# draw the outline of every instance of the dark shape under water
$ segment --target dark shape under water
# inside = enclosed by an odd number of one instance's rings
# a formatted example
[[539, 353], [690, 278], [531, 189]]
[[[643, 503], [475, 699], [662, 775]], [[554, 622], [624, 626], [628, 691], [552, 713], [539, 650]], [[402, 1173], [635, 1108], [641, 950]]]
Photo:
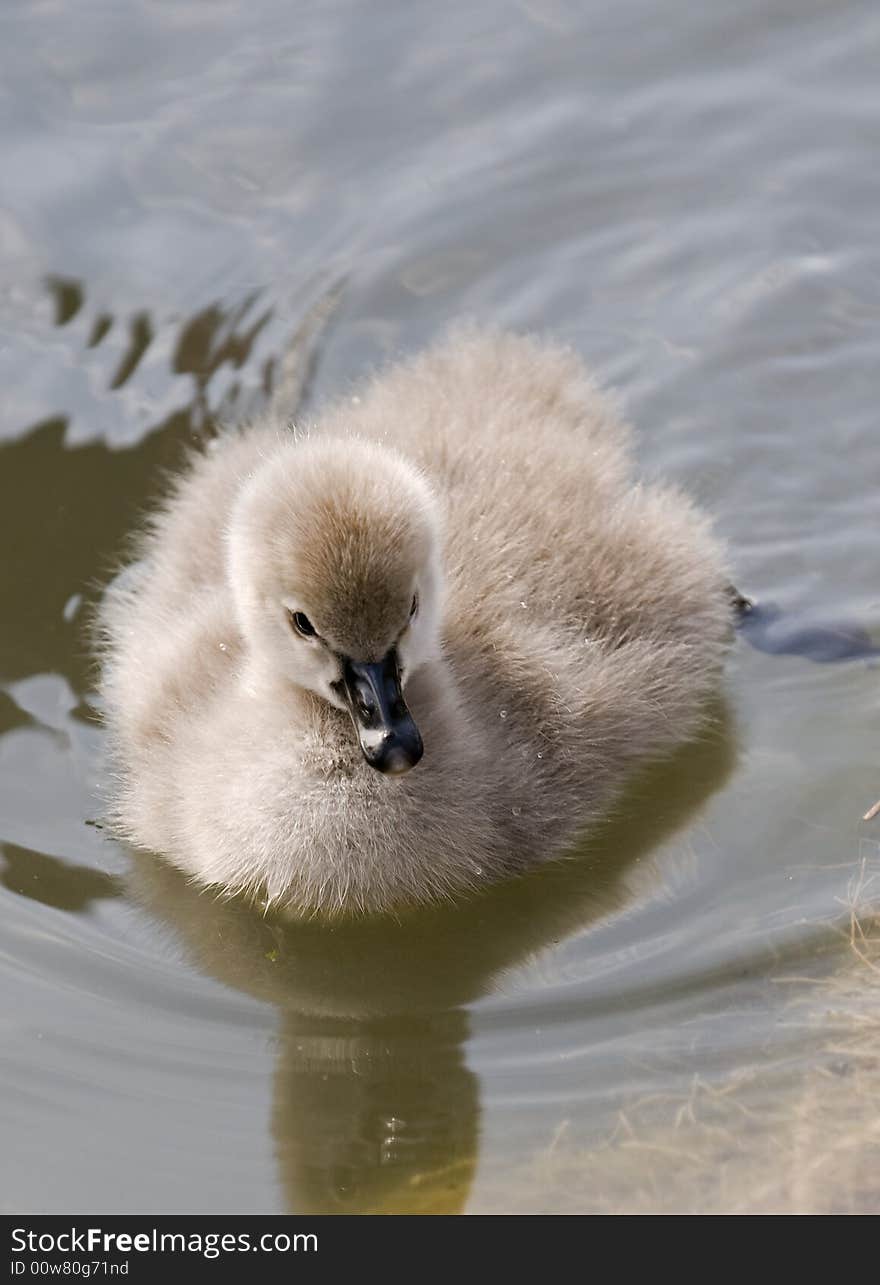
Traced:
[[123, 883], [118, 876], [93, 868], [64, 862], [46, 854], [5, 843], [0, 846], [0, 885], [19, 895], [63, 911], [78, 912], [89, 908], [98, 900], [114, 898], [122, 895]]
[[835, 624], [810, 621], [794, 612], [787, 612], [774, 603], [755, 603], [737, 594], [736, 602], [739, 612], [738, 630], [755, 649], [771, 654], [799, 656], [818, 663], [874, 658], [880, 656], [880, 647], [874, 644], [868, 632], [862, 627], [851, 622]]
[[52, 274], [46, 280], [46, 284], [53, 299], [55, 307], [55, 314], [54, 321], [56, 326], [63, 326], [67, 324], [80, 312], [84, 302], [84, 293], [81, 283], [73, 279]]

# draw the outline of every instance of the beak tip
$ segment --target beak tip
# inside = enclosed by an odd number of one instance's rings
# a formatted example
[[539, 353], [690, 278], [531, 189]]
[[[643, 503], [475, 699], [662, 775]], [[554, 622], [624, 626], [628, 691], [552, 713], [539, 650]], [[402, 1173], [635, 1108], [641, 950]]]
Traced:
[[423, 756], [423, 748], [420, 737], [417, 743], [403, 744], [390, 737], [379, 749], [378, 753], [365, 753], [365, 757], [369, 765], [384, 775], [393, 776], [402, 776], [416, 766]]
[[392, 751], [383, 767], [385, 773], [392, 776], [401, 776], [409, 772], [420, 760], [422, 756], [421, 749], [417, 754], [399, 750]]

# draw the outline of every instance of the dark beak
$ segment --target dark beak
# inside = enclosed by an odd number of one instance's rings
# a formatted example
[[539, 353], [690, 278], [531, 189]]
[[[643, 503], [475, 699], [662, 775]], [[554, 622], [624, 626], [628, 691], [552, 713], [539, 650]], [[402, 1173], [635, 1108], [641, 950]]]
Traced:
[[374, 663], [358, 663], [345, 658], [343, 662], [343, 684], [350, 711], [364, 756], [368, 764], [381, 772], [396, 775], [404, 773], [417, 764], [423, 753], [423, 743], [417, 727], [403, 699], [396, 651], [392, 648], [381, 661]]

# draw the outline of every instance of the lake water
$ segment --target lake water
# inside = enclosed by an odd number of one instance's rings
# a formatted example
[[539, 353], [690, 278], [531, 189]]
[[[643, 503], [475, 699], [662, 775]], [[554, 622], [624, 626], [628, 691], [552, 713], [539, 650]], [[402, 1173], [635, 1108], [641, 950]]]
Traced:
[[101, 830], [102, 734], [91, 710], [86, 614], [124, 547], [124, 537], [187, 442], [217, 419], [238, 419], [263, 405], [279, 358], [318, 299], [338, 288], [339, 306], [316, 349], [309, 408], [394, 352], [413, 350], [464, 314], [566, 339], [626, 401], [645, 474], [679, 480], [717, 517], [741, 586], [806, 627], [844, 621], [880, 632], [880, 457], [877, 362], [880, 335], [880, 11], [873, 0], [748, 0], [717, 6], [689, 0], [416, 2], [185, 0], [31, 0], [0, 15], [0, 993], [0, 1210], [30, 1212], [520, 1211], [630, 1209], [877, 1209], [880, 1205], [880, 1028], [871, 909], [877, 905], [880, 825], [858, 819], [880, 793], [878, 668], [869, 658], [828, 664], [736, 646], [713, 735], [638, 780], [617, 817], [582, 854], [459, 909], [343, 928], [285, 927], [197, 893], [152, 858], [130, 854]]

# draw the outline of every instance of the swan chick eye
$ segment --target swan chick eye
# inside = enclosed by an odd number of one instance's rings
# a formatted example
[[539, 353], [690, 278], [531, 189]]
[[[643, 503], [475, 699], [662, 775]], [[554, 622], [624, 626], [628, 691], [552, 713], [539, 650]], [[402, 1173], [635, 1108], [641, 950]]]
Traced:
[[304, 637], [312, 637], [316, 635], [316, 630], [305, 613], [298, 611], [289, 611], [288, 613], [291, 624], [294, 630]]

